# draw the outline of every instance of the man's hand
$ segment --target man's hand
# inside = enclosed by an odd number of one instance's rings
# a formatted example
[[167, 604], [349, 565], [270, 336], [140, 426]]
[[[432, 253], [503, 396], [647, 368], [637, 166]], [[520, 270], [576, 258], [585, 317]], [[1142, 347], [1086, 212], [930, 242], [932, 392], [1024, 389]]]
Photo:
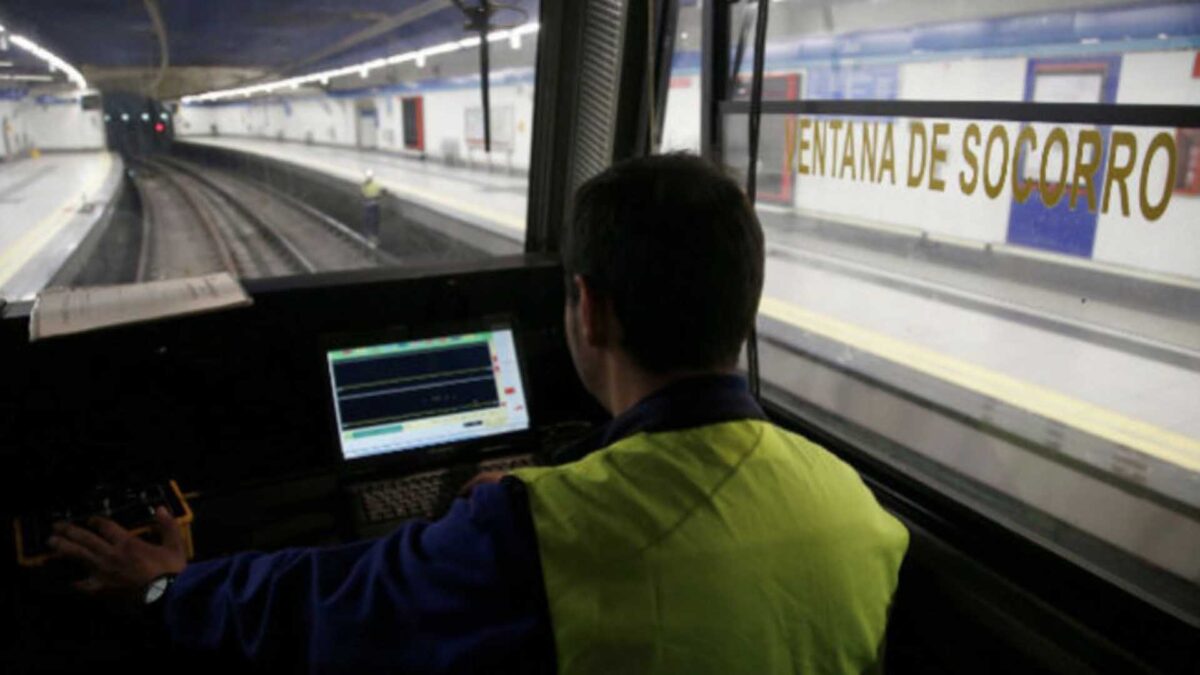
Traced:
[[471, 479], [461, 488], [459, 493], [461, 497], [466, 497], [470, 495], [475, 487], [482, 484], [487, 484], [498, 483], [508, 474], [504, 471], [493, 470], [495, 471], [483, 471], [479, 473]]
[[95, 532], [67, 523], [59, 523], [54, 526], [55, 535], [48, 540], [49, 547], [58, 554], [82, 561], [91, 569], [91, 576], [73, 584], [77, 590], [92, 594], [102, 592], [135, 593], [145, 588], [151, 581], [164, 574], [179, 574], [186, 565], [186, 548], [180, 528], [166, 509], [159, 507], [155, 514], [155, 526], [160, 536], [161, 545], [152, 544], [138, 537], [111, 520], [96, 517], [89, 519], [88, 524]]

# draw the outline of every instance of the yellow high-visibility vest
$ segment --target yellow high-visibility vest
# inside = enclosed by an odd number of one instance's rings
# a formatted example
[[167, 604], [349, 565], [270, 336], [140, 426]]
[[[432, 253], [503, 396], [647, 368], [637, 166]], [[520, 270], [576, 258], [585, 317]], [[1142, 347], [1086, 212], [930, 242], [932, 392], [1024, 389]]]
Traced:
[[821, 447], [764, 421], [740, 420], [681, 430], [635, 434], [572, 464], [550, 468], [526, 468], [513, 472], [527, 487], [543, 571], [560, 673], [580, 674], [817, 673], [862, 674], [879, 666], [889, 607], [909, 538], [904, 526], [882, 508], [854, 470]]

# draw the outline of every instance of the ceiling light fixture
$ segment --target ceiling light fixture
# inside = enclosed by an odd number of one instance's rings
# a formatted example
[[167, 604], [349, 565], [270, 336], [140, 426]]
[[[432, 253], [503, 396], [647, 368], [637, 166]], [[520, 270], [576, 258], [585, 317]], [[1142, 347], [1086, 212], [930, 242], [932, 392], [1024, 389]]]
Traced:
[[[305, 84], [319, 83], [324, 86], [332, 79], [357, 74], [364, 79], [370, 70], [387, 65], [414, 61], [417, 67], [423, 67], [428, 57], [454, 52], [464, 48], [477, 47], [480, 43], [480, 37], [475, 37], [447, 42], [418, 50], [414, 50], [343, 67], [261, 84], [206, 92], [182, 97], [181, 102], [186, 105], [197, 103], [218, 101], [272, 92], [277, 88], [288, 87], [295, 89]], [[515, 50], [520, 48], [522, 36], [537, 33], [540, 27], [536, 21], [510, 29], [489, 33], [489, 42], [507, 39]]]
[[[61, 71], [81, 90], [88, 89], [88, 84], [82, 73], [64, 60], [31, 40], [19, 34], [13, 34], [10, 39], [11, 43], [41, 59], [47, 63], [51, 71]], [[1, 25], [0, 30], [4, 30]]]
[[48, 75], [26, 74], [0, 74], [0, 80], [5, 81], [17, 81], [40, 82], [51, 82], [54, 78]]

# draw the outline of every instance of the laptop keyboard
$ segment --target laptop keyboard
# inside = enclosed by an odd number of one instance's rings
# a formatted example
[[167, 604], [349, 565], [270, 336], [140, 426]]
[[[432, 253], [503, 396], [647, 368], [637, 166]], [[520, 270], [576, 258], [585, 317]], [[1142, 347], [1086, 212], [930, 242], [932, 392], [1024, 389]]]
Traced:
[[493, 459], [477, 464], [466, 464], [406, 476], [401, 478], [380, 480], [356, 485], [351, 488], [357, 499], [361, 522], [366, 525], [373, 525], [416, 518], [433, 519], [444, 513], [456, 498], [464, 484], [480, 472], [487, 471], [506, 471], [534, 464], [534, 457], [528, 454]]

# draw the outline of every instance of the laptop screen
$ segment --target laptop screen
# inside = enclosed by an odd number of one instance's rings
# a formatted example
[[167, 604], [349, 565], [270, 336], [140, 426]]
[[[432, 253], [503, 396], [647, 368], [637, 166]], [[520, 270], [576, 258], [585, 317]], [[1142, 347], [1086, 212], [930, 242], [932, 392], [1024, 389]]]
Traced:
[[512, 328], [499, 329], [414, 340], [335, 349], [326, 353], [335, 405], [342, 458], [350, 460], [526, 430], [530, 422]]

